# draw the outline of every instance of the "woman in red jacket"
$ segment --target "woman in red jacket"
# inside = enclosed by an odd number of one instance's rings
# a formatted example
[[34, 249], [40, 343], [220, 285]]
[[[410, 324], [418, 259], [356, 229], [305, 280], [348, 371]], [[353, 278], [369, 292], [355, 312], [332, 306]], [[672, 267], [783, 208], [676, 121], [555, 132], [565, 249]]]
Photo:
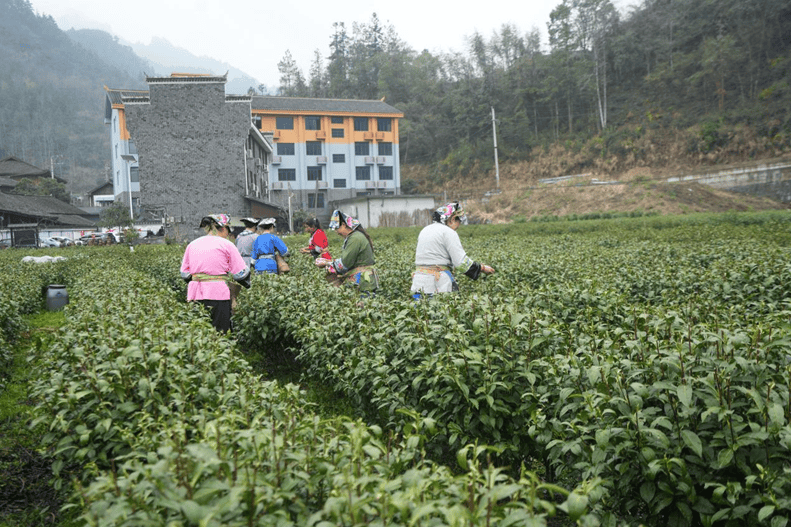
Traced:
[[312, 218], [305, 221], [305, 232], [311, 233], [308, 246], [300, 249], [300, 253], [310, 253], [315, 258], [319, 257], [321, 258], [332, 259], [328, 249], [328, 240], [326, 234], [321, 228], [319, 220], [316, 218]]

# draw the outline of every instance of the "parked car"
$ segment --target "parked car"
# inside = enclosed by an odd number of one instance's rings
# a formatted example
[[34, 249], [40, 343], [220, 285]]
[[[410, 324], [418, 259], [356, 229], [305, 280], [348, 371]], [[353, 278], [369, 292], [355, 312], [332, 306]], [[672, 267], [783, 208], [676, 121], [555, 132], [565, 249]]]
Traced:
[[60, 242], [61, 243], [61, 247], [70, 246], [74, 245], [74, 241], [71, 239], [64, 236], [51, 236], [51, 238]]
[[61, 242], [52, 237], [43, 237], [39, 239], [39, 247], [42, 248], [57, 247], [61, 247]]
[[113, 233], [105, 232], [92, 232], [81, 237], [75, 241], [75, 244], [80, 245], [107, 245], [109, 244], [120, 243], [121, 237]]

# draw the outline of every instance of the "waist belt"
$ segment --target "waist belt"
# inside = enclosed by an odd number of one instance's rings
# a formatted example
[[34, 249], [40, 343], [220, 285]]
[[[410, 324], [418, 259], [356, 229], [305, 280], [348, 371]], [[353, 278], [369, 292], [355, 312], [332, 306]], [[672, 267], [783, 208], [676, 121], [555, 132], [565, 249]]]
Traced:
[[274, 254], [266, 254], [264, 255], [260, 255], [255, 259], [274, 259]]
[[197, 273], [192, 275], [192, 280], [199, 282], [231, 282], [232, 278], [227, 274], [221, 275], [212, 275], [201, 273]]
[[415, 274], [422, 274], [431, 275], [434, 277], [435, 281], [439, 280], [442, 272], [450, 272], [450, 267], [442, 265], [417, 265], [415, 270], [412, 276], [414, 277]]
[[355, 276], [359, 274], [361, 275], [364, 273], [369, 272], [373, 275], [373, 279], [378, 281], [378, 280], [374, 266], [359, 266], [349, 270], [347, 273], [338, 276], [338, 279], [343, 282], [353, 281]]

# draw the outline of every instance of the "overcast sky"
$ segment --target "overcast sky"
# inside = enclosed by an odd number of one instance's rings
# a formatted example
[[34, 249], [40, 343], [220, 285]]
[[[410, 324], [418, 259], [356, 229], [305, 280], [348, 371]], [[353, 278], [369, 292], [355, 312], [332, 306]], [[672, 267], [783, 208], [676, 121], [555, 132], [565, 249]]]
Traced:
[[[344, 22], [350, 36], [353, 23], [368, 23], [375, 11], [381, 23], [393, 26], [400, 38], [416, 51], [427, 49], [434, 53], [465, 50], [465, 39], [477, 31], [487, 39], [505, 23], [513, 23], [523, 35], [534, 27], [539, 29], [545, 42], [550, 12], [561, 0], [497, 0], [471, 1], [403, 0], [377, 5], [365, 0], [298, 0], [291, 2], [267, 2], [256, 0], [136, 0], [129, 2], [109, 0], [30, 0], [37, 14], [51, 15], [63, 30], [88, 28], [104, 30], [132, 43], [150, 44], [152, 37], [160, 37], [198, 56], [207, 56], [227, 63], [271, 87], [279, 84], [277, 65], [288, 49], [307, 79], [316, 48], [326, 58], [329, 54], [329, 44], [335, 22]], [[637, 0], [612, 0], [619, 9], [624, 9]]]

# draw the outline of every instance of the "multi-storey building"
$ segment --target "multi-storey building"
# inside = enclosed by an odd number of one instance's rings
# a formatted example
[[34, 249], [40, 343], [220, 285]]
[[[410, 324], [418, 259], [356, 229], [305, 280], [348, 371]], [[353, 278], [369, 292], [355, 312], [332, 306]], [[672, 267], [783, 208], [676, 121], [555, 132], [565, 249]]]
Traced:
[[398, 139], [398, 120], [404, 114], [383, 101], [294, 98], [254, 96], [251, 103], [253, 121], [262, 132], [273, 134], [274, 152], [269, 173], [269, 200], [283, 203], [289, 195], [299, 203], [299, 207], [319, 217], [328, 216], [330, 203], [359, 196], [382, 195], [396, 195], [400, 187], [400, 173]]
[[126, 124], [126, 116], [123, 101], [123, 97], [140, 97], [149, 95], [147, 91], [135, 90], [113, 90], [105, 86], [106, 96], [104, 123], [110, 126], [111, 152], [111, 166], [113, 190], [116, 201], [123, 203], [134, 210], [139, 210], [139, 195], [140, 191], [139, 174], [139, 167], [136, 144], [130, 137]]
[[398, 119], [404, 114], [381, 100], [368, 101], [228, 95], [224, 93], [226, 78], [201, 75], [174, 74], [169, 77], [148, 77], [149, 91], [107, 89], [105, 121], [110, 126], [115, 200], [128, 205], [136, 212], [191, 222], [205, 213], [224, 211], [235, 217], [280, 215], [286, 227], [290, 213], [301, 209], [326, 221], [336, 201], [365, 196], [393, 196], [399, 193]]

